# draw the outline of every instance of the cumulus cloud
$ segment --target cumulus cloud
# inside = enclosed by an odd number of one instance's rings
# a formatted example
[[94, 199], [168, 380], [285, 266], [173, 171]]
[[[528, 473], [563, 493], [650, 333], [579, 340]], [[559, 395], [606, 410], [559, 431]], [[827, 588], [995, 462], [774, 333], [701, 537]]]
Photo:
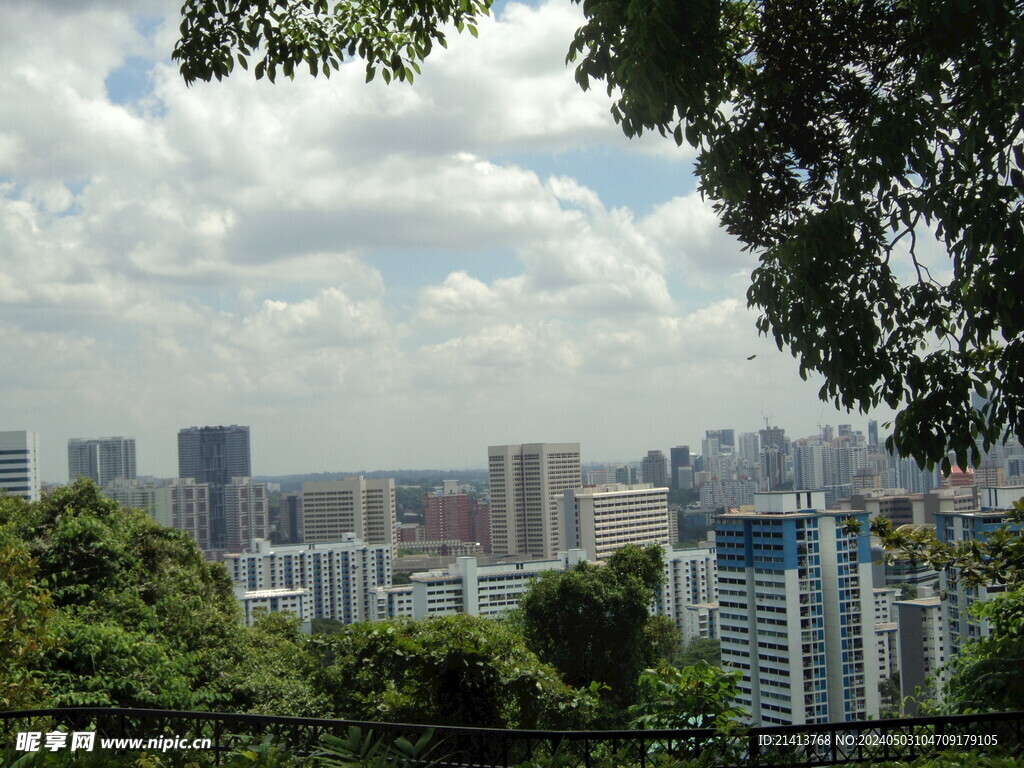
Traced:
[[[730, 277], [751, 265], [695, 194], [666, 200], [645, 215], [607, 204], [598, 185], [545, 169], [544, 158], [594, 150], [624, 158], [660, 152], [678, 164], [687, 155], [657, 136], [628, 142], [610, 118], [606, 93], [580, 91], [563, 57], [583, 12], [577, 5], [552, 0], [531, 6], [511, 2], [480, 24], [480, 40], [454, 35], [425, 65], [414, 86], [366, 84], [361, 64], [346, 65], [332, 79], [256, 82], [240, 71], [224, 82], [185, 88], [168, 56], [176, 35], [178, 4], [95, 0], [67, 6], [5, 4], [0, 14], [0, 101], [0, 340], [0, 393], [9, 407], [4, 429], [35, 429], [43, 433], [43, 476], [62, 479], [66, 437], [121, 433], [138, 436], [141, 471], [173, 474], [175, 430], [190, 423], [252, 423], [256, 471], [279, 472], [366, 466], [478, 464], [488, 441], [549, 439], [590, 440], [596, 459], [620, 445], [633, 452], [665, 430], [702, 430], [702, 412], [680, 404], [742, 392], [783, 392], [793, 379], [780, 368], [761, 380], [744, 358], [764, 347]], [[457, 265], [421, 281], [369, 265], [390, 252]], [[702, 309], [672, 293], [678, 277], [709, 292]], [[486, 253], [511, 253], [503, 270], [490, 269]]]

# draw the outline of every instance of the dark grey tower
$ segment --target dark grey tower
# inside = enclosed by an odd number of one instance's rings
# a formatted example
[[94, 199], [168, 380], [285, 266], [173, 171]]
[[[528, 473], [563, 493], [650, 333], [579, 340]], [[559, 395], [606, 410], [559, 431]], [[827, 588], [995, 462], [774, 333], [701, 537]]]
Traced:
[[670, 448], [670, 488], [674, 490], [679, 490], [679, 467], [690, 467], [690, 460], [689, 447], [685, 445], [681, 445]]
[[225, 487], [234, 477], [251, 477], [250, 439], [248, 426], [192, 427], [181, 429], [178, 434], [179, 477], [195, 479], [197, 483], [208, 483], [210, 487], [210, 531], [211, 547], [217, 549], [226, 547], [225, 498]]

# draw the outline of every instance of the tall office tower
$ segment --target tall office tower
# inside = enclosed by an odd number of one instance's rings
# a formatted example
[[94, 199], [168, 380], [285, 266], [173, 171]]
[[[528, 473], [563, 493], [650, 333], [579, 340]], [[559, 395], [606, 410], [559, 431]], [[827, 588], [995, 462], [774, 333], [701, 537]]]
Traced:
[[73, 482], [80, 477], [87, 477], [101, 487], [109, 486], [117, 479], [135, 479], [137, 475], [136, 470], [136, 451], [135, 438], [115, 437], [93, 439], [85, 438], [76, 438], [68, 440], [68, 455], [69, 481]]
[[668, 462], [663, 453], [659, 450], [650, 450], [642, 460], [642, 465], [641, 469], [643, 482], [648, 483], [655, 487], [668, 487], [669, 483], [668, 470]]
[[469, 500], [467, 492], [459, 492], [457, 480], [445, 480], [442, 488], [439, 492], [423, 494], [425, 538], [432, 541], [450, 540], [471, 541], [469, 530]]
[[774, 448], [785, 454], [787, 451], [787, 441], [785, 437], [785, 431], [782, 427], [767, 427], [759, 432], [762, 449]]
[[636, 480], [636, 473], [634, 467], [630, 465], [620, 465], [614, 468], [614, 474], [615, 482], [625, 484], [634, 484]]
[[207, 483], [210, 487], [210, 532], [212, 549], [221, 549], [226, 546], [227, 530], [225, 515], [225, 488], [232, 478], [251, 477], [250, 441], [249, 426], [184, 427], [178, 434], [179, 477], [195, 479], [199, 483]]
[[730, 448], [735, 449], [735, 429], [719, 429], [717, 430], [706, 430], [706, 439], [712, 439], [717, 440], [720, 449]]
[[679, 470], [683, 467], [690, 467], [690, 461], [689, 446], [685, 445], [681, 445], [670, 448], [670, 465], [669, 469], [670, 477], [670, 489], [675, 490], [680, 490], [680, 483]]
[[531, 444], [492, 446], [488, 448], [489, 483], [491, 498], [491, 527], [492, 553], [496, 555], [520, 554], [545, 559], [555, 557], [560, 548], [558, 502], [564, 491], [580, 487], [580, 443], [535, 443]]
[[[1024, 524], [1009, 524], [1006, 516], [1016, 502], [1024, 497], [1024, 487], [980, 488], [980, 508], [968, 511], [951, 511], [940, 509], [936, 514], [936, 536], [941, 543], [952, 543], [983, 540], [1005, 524], [1018, 535], [1024, 535]], [[943, 602], [944, 614], [944, 648], [948, 659], [956, 654], [965, 640], [985, 637], [990, 634], [989, 622], [973, 617], [970, 610], [974, 603], [987, 600], [990, 596], [1005, 590], [1005, 585], [986, 584], [978, 586], [965, 585], [959, 577], [959, 569], [952, 568], [939, 573], [940, 593], [947, 596]]]
[[761, 460], [762, 476], [765, 480], [767, 484], [768, 490], [778, 490], [785, 481], [786, 475], [786, 456], [781, 450], [772, 446], [764, 448], [761, 454]]
[[759, 463], [760, 445], [759, 435], [756, 433], [741, 433], [739, 437], [739, 443], [738, 450], [739, 458], [749, 467], [755, 466]]
[[264, 539], [256, 539], [245, 552], [225, 556], [225, 564], [236, 585], [236, 594], [246, 608], [246, 620], [251, 623], [253, 607], [274, 611], [294, 609], [293, 596], [295, 592], [308, 590], [312, 617], [334, 619], [345, 624], [373, 620], [376, 616], [376, 588], [391, 585], [391, 546], [365, 543], [350, 533], [336, 542], [277, 547]]
[[226, 546], [229, 551], [238, 552], [249, 546], [252, 539], [263, 539], [267, 537], [269, 529], [269, 499], [265, 483], [253, 482], [249, 477], [234, 478], [225, 487]]
[[591, 560], [603, 560], [627, 544], [656, 544], [664, 546], [670, 544], [669, 531], [668, 488], [654, 487], [650, 484], [632, 485], [607, 484], [599, 486], [566, 490], [559, 505], [562, 518], [562, 549], [583, 549]]
[[[730, 513], [716, 517], [719, 593], [719, 620], [723, 664], [741, 671], [739, 702], [756, 725], [822, 723], [879, 717], [878, 668], [868, 516], [865, 512], [823, 511], [824, 492], [784, 491], [756, 495], [754, 513]], [[848, 521], [852, 516], [861, 523], [861, 532], [848, 532]]]
[[820, 440], [812, 440], [802, 439], [794, 442], [792, 446], [793, 455], [794, 487], [801, 489], [822, 489], [827, 485], [826, 478], [826, 451]]
[[878, 421], [873, 419], [868, 421], [868, 442], [869, 446], [877, 447], [879, 444]]
[[40, 485], [38, 465], [38, 433], [27, 431], [1, 431], [0, 436], [0, 493], [5, 492], [14, 496], [19, 496], [28, 501], [38, 501], [40, 497]]
[[311, 543], [343, 541], [345, 534], [351, 534], [367, 544], [387, 544], [394, 552], [396, 541], [396, 504], [394, 478], [368, 479], [359, 476], [333, 481], [325, 481], [302, 483], [302, 503], [304, 519], [304, 542]]

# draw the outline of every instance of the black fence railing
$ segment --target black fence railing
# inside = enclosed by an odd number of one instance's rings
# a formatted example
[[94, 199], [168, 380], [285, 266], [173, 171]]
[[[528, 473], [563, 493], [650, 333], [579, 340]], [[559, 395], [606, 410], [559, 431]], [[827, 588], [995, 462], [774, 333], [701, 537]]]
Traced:
[[433, 730], [434, 755], [443, 755], [443, 765], [482, 768], [509, 768], [529, 761], [542, 764], [557, 755], [558, 766], [637, 766], [664, 765], [668, 757], [680, 762], [697, 761], [704, 767], [756, 768], [785, 765], [797, 768], [912, 760], [950, 750], [1024, 754], [1024, 712], [960, 715], [789, 726], [741, 728], [726, 733], [709, 729], [604, 731], [528, 731], [380, 723], [238, 714], [113, 708], [72, 708], [0, 712], [0, 753], [15, 748], [17, 733], [95, 733], [95, 748], [100, 750], [104, 739], [137, 741], [108, 742], [107, 749], [124, 752], [165, 747], [172, 738], [177, 745], [189, 745], [206, 738], [216, 757], [269, 739], [296, 754], [308, 755], [319, 751], [324, 734], [347, 738], [351, 727], [387, 741], [403, 736], [415, 742], [425, 731]]

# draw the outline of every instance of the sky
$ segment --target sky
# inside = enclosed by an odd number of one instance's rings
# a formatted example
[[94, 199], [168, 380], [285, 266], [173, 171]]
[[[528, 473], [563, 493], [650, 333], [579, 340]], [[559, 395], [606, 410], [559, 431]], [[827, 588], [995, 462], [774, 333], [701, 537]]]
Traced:
[[816, 398], [821, 380], [801, 381], [796, 360], [757, 333], [744, 296], [756, 258], [725, 233], [695, 188], [692, 153], [655, 134], [629, 141], [614, 124], [604, 90], [580, 91], [564, 55], [583, 12], [567, 0], [503, 2], [479, 26], [479, 39], [455, 34], [425, 62], [414, 84], [365, 83], [362, 63], [347, 64], [330, 78], [257, 81], [241, 70], [224, 82], [186, 87], [171, 60], [181, 0], [81, 0], [0, 5], [0, 426], [39, 432], [43, 480], [65, 481], [69, 437], [135, 436], [139, 474], [176, 475], [176, 431], [185, 426], [249, 424], [255, 475], [364, 469], [481, 467], [491, 444], [579, 441], [584, 462], [638, 460], [647, 450], [688, 443], [697, 453], [705, 429], [757, 430], [767, 418], [796, 438], [817, 432], [819, 423], [849, 423], [865, 431], [868, 415], [841, 413]]

